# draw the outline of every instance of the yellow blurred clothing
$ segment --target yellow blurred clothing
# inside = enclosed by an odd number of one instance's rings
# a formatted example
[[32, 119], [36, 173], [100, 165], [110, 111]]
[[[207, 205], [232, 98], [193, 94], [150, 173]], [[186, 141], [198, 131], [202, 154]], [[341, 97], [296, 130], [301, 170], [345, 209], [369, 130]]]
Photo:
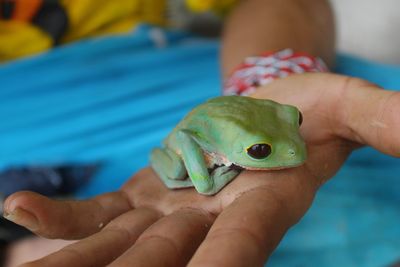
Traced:
[[168, 14], [168, 10], [179, 4], [185, 5], [188, 11], [194, 13], [210, 11], [222, 16], [238, 0], [116, 0], [112, 1], [106, 0], [0, 0], [0, 62], [38, 53], [49, 49], [56, 45], [74, 41], [84, 38], [107, 34], [119, 34], [129, 32], [139, 23], [145, 23], [162, 26], [168, 26], [170, 18]]
[[37, 53], [48, 49], [52, 47], [53, 42], [50, 36], [49, 36], [38, 28], [28, 23], [17, 21], [0, 21], [0, 61], [6, 61], [25, 56]]
[[191, 11], [196, 12], [206, 12], [211, 10], [217, 14], [224, 15], [228, 12], [237, 1], [238, 0], [186, 0], [186, 5]]
[[123, 33], [131, 30], [137, 23], [141, 22], [165, 26], [166, 22], [164, 14], [165, 8], [165, 0], [120, 0], [116, 1], [104, 0], [61, 0], [62, 4], [66, 9], [69, 17], [69, 28], [61, 42], [68, 42], [86, 37], [112, 33]]

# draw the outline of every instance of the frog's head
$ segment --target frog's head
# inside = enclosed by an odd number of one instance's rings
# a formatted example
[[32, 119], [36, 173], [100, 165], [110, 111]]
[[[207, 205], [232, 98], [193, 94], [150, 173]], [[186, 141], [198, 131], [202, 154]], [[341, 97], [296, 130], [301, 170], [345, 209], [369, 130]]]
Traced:
[[253, 142], [248, 142], [244, 143], [238, 142], [234, 147], [236, 153], [233, 153], [231, 159], [229, 159], [233, 164], [243, 168], [251, 170], [266, 169], [280, 169], [298, 166], [305, 162], [306, 156], [306, 150], [304, 142], [302, 142], [300, 138], [298, 141], [293, 141], [293, 135], [287, 139], [279, 137], [279, 139], [272, 140], [268, 138], [264, 138], [254, 139]]
[[233, 164], [242, 168], [251, 170], [274, 169], [280, 169], [298, 166], [302, 164], [306, 159], [306, 146], [299, 132], [299, 128], [302, 122], [302, 115], [296, 107], [287, 105], [283, 105], [273, 102], [265, 112], [261, 109], [254, 113], [250, 120], [242, 123], [236, 123], [235, 126], [237, 135], [231, 139], [230, 148], [230, 153], [227, 153], [227, 160]]

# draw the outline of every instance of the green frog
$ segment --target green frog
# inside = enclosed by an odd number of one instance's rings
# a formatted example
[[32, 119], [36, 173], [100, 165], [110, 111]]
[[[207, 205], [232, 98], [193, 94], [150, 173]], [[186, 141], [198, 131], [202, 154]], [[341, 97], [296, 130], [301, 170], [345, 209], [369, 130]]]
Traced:
[[250, 170], [275, 170], [299, 166], [305, 162], [307, 155], [306, 146], [299, 132], [299, 128], [302, 122], [302, 115], [296, 107], [278, 103], [274, 101], [241, 96], [224, 96], [211, 99], [193, 109], [172, 131], [164, 141], [164, 147], [154, 149], [151, 154], [150, 161], [152, 167], [167, 187], [172, 189], [192, 187], [194, 186], [198, 193], [206, 195], [214, 195], [235, 178], [243, 169]]

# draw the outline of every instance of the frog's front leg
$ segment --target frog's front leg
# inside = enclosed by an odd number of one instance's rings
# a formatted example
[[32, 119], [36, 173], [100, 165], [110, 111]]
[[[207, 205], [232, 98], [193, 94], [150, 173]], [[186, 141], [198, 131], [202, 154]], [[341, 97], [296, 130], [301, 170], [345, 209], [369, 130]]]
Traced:
[[214, 182], [213, 190], [209, 193], [210, 195], [215, 194], [220, 191], [223, 187], [233, 180], [239, 173], [240, 175], [240, 171], [236, 169], [233, 169], [227, 166], [221, 166], [216, 169], [212, 172], [211, 176]]
[[172, 189], [181, 188], [192, 187], [193, 185], [190, 179], [186, 179], [187, 177], [187, 173], [183, 162], [179, 156], [175, 152], [168, 148], [161, 149], [157, 148], [151, 152], [150, 161], [152, 167], [157, 174], [167, 187]]
[[215, 194], [219, 191], [228, 183], [235, 177], [237, 176], [238, 172], [237, 170], [230, 169], [226, 166], [219, 167], [210, 175], [204, 158], [204, 154], [202, 149], [193, 136], [190, 131], [185, 130], [181, 130], [177, 133], [177, 137], [180, 142], [180, 146], [182, 151], [182, 157], [188, 173], [192, 181], [194, 186], [199, 193], [207, 195], [211, 195]]

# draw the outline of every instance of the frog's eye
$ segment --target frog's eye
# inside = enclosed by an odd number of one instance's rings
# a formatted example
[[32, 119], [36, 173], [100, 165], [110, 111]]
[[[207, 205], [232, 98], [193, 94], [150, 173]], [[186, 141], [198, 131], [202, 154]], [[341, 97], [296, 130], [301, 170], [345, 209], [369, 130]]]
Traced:
[[301, 126], [303, 121], [303, 116], [301, 112], [299, 110], [299, 121], [298, 122], [299, 126]]
[[255, 159], [263, 159], [267, 157], [271, 154], [271, 146], [268, 144], [255, 144], [253, 145], [247, 149], [247, 154], [251, 157]]

